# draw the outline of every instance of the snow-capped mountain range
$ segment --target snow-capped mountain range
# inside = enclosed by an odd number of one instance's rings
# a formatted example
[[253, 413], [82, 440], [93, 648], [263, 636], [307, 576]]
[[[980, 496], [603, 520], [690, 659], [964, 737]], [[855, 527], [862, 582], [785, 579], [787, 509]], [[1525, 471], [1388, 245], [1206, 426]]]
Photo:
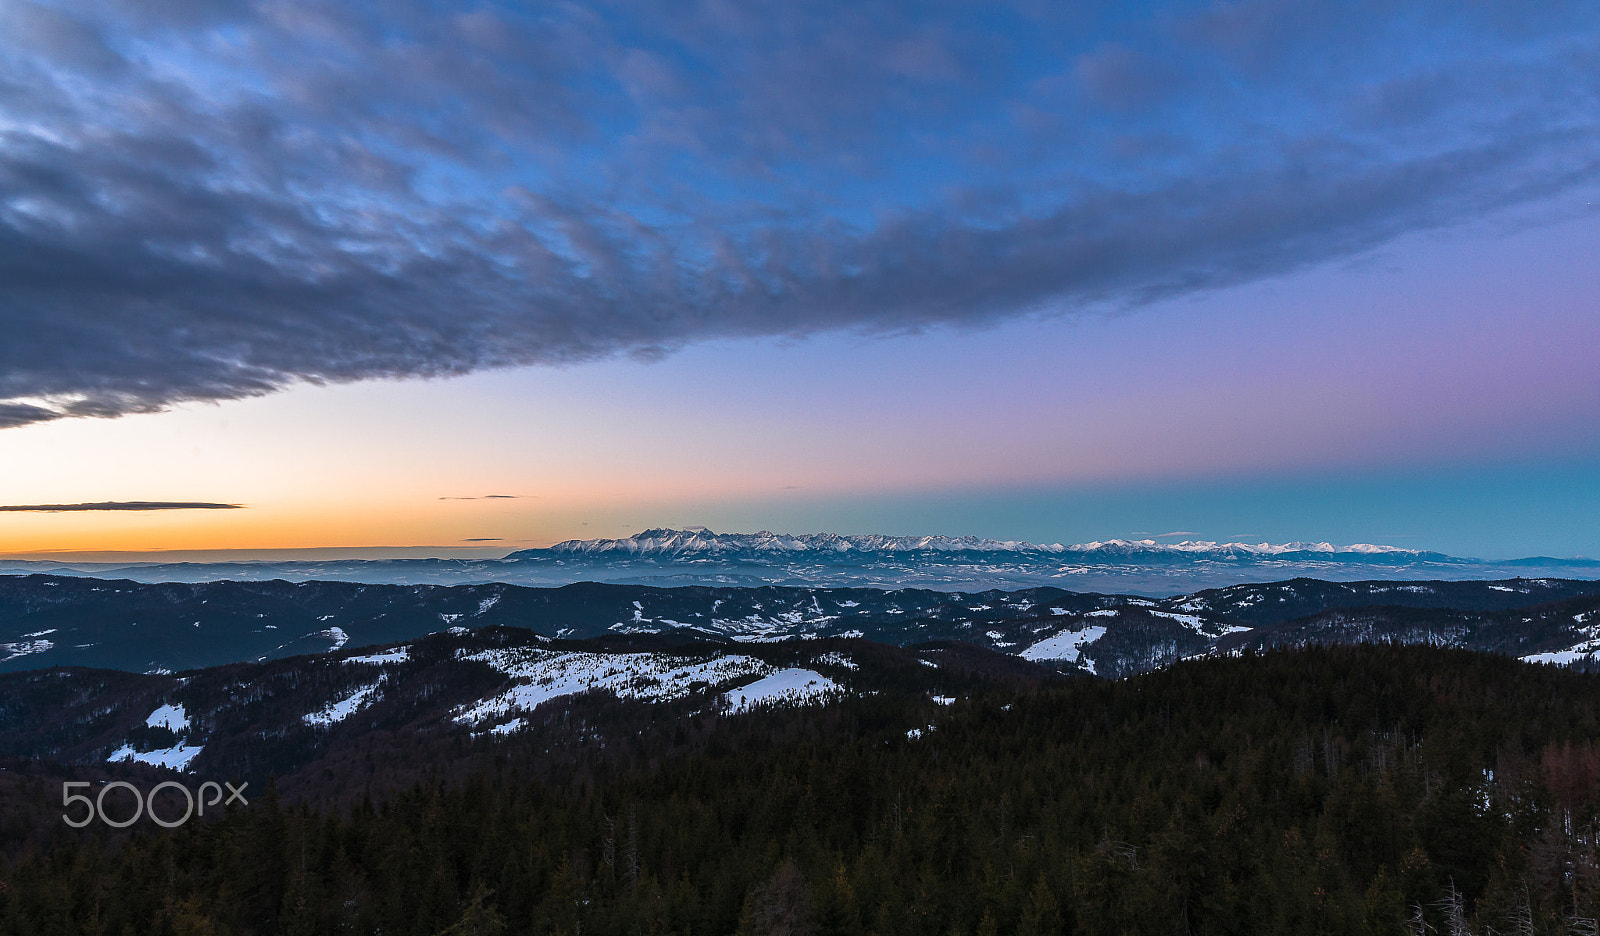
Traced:
[[615, 539], [568, 540], [544, 550], [529, 550], [512, 553], [507, 560], [538, 559], [548, 555], [660, 558], [817, 555], [824, 556], [936, 553], [1012, 553], [1028, 556], [1070, 556], [1091, 559], [1138, 557], [1212, 558], [1314, 556], [1319, 558], [1391, 556], [1449, 562], [1454, 558], [1441, 554], [1373, 544], [1338, 546], [1328, 543], [1251, 544], [1193, 541], [1165, 544], [1150, 539], [1136, 540], [1116, 539], [1069, 545], [1005, 541], [968, 536], [893, 536], [881, 534], [842, 534], [716, 533], [706, 529], [680, 530], [651, 529], [630, 537]]
[[374, 584], [431, 584], [502, 583], [549, 587], [581, 582], [670, 586], [689, 585], [915, 588], [964, 591], [1045, 586], [1162, 596], [1247, 582], [1270, 582], [1298, 576], [1347, 581], [1377, 578], [1459, 580], [1513, 577], [1588, 578], [1600, 574], [1600, 560], [1537, 558], [1490, 562], [1386, 545], [1313, 543], [1261, 544], [1116, 539], [1074, 544], [1038, 544], [967, 537], [854, 534], [717, 533], [704, 529], [652, 529], [627, 538], [566, 541], [547, 548], [521, 550], [496, 559], [302, 560], [297, 561], [88, 563], [0, 560], [0, 574], [52, 573], [153, 582], [260, 581], [338, 581]]

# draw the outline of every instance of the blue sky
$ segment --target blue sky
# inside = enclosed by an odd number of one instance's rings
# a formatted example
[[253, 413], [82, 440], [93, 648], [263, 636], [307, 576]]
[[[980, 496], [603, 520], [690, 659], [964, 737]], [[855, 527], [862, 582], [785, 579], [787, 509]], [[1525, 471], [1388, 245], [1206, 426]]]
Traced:
[[[9, 506], [137, 501], [240, 503], [236, 511], [7, 512], [0, 551], [410, 545], [479, 550], [667, 524], [964, 533], [1057, 541], [1183, 530], [1205, 537], [1387, 542], [1482, 555], [1600, 553], [1592, 481], [1600, 461], [1595, 189], [1600, 169], [1600, 9], [1588, 4], [1250, 2], [1129, 4], [507, 4], [230, 2], [48, 4], [0, 1], [0, 427]], [[440, 498], [510, 491], [495, 504]]]

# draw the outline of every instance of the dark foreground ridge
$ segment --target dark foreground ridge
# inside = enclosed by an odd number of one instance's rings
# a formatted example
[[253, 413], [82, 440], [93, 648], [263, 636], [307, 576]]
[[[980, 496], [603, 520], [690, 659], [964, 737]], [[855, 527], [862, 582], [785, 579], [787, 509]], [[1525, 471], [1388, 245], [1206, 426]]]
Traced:
[[340, 796], [315, 795], [309, 778], [359, 774], [374, 749], [357, 746], [298, 775], [299, 794], [261, 790], [247, 807], [168, 831], [143, 823], [124, 833], [65, 829], [57, 818], [60, 778], [41, 769], [0, 771], [8, 810], [0, 830], [0, 932], [275, 933], [930, 933], [1407, 933], [1417, 920], [1439, 931], [1567, 933], [1600, 915], [1595, 829], [1600, 823], [1600, 676], [1461, 650], [1384, 645], [1270, 651], [1184, 662], [1127, 680], [1041, 680], [1034, 673], [970, 674], [964, 688], [933, 690], [916, 678], [918, 652], [880, 648], [884, 686], [870, 695], [840, 694], [807, 706], [669, 710], [649, 701], [559, 705], [515, 747], [465, 733], [385, 745], [421, 759], [393, 792], [358, 784]]

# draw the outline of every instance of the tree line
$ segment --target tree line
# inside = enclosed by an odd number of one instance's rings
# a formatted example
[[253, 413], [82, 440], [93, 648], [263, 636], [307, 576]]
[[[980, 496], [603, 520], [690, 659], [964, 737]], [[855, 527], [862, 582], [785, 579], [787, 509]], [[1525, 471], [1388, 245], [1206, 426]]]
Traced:
[[0, 934], [274, 934], [846, 934], [1411, 933], [1562, 933], [1591, 931], [1600, 912], [1600, 677], [1481, 654], [1424, 647], [1367, 646], [1275, 651], [1193, 661], [1129, 680], [987, 690], [944, 707], [919, 694], [895, 692], [749, 715], [706, 717], [697, 731], [676, 720], [636, 733], [591, 732], [581, 757], [542, 760], [534, 749], [455, 779], [445, 771], [393, 794], [361, 796], [339, 808], [291, 802], [271, 791], [218, 820], [119, 835], [62, 828], [0, 860]]

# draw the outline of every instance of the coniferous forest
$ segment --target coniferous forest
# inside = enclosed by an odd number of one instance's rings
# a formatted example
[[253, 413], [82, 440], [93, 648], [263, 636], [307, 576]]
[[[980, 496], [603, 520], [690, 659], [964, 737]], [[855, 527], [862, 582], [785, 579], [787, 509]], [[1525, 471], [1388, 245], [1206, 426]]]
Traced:
[[41, 812], [12, 814], [0, 829], [0, 934], [666, 934], [791, 934], [1592, 933], [1600, 913], [1600, 677], [1483, 654], [1422, 647], [1360, 646], [1279, 651], [1197, 660], [1123, 681], [1077, 681], [1040, 688], [995, 687], [942, 706], [919, 694], [879, 693], [818, 706], [671, 719], [642, 731], [597, 732], [549, 756], [501, 757], [464, 779], [444, 769], [400, 791], [314, 805], [258, 790], [249, 806], [169, 831], [143, 824], [126, 832], [67, 828], [56, 814], [59, 777], [14, 778], [8, 796], [36, 799]]

